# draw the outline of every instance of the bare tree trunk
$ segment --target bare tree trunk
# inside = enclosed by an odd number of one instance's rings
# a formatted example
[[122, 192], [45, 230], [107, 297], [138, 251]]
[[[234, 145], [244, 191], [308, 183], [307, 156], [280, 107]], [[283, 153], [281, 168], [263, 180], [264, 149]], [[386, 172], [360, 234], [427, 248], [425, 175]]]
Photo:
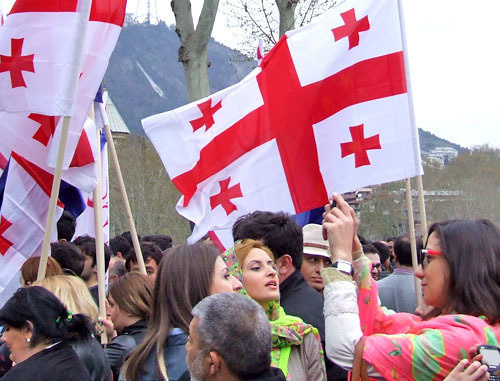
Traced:
[[295, 10], [299, 0], [275, 0], [278, 8], [280, 17], [279, 30], [279, 34], [280, 38], [288, 31], [294, 29], [295, 25]]
[[171, 5], [176, 21], [176, 32], [179, 37], [181, 44], [179, 51], [179, 61], [183, 63], [189, 101], [194, 101], [209, 95], [210, 91], [208, 75], [208, 68], [210, 64], [207, 53], [208, 43], [210, 39], [217, 11], [219, 0], [205, 0], [196, 29], [194, 27], [193, 19], [191, 9], [191, 2], [188, 0], [172, 0]]

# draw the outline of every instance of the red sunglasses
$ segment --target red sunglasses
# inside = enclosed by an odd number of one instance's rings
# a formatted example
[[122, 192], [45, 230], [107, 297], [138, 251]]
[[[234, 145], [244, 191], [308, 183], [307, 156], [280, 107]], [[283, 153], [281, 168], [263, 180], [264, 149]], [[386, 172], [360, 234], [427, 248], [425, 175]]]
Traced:
[[442, 252], [437, 250], [427, 249], [423, 249], [421, 250], [422, 258], [422, 262], [421, 260], [422, 268], [424, 268], [429, 263], [427, 258], [429, 255], [434, 256], [441, 256], [442, 254]]

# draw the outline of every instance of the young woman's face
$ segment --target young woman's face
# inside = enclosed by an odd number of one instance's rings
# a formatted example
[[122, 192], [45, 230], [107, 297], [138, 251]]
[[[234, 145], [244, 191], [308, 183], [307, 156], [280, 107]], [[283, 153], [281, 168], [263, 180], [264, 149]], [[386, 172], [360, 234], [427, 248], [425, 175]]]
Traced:
[[[427, 255], [424, 267], [420, 266], [415, 275], [421, 279], [421, 283], [424, 303], [430, 306], [442, 309], [446, 307], [447, 303], [446, 294], [446, 286], [449, 275], [449, 267], [445, 259], [442, 255]], [[428, 238], [426, 249], [441, 252], [441, 245], [437, 234], [434, 231]]]
[[274, 300], [278, 300], [280, 296], [278, 276], [276, 266], [273, 261], [265, 251], [257, 248], [252, 248], [246, 258], [242, 268], [243, 278], [243, 283], [249, 295], [255, 300], [260, 303], [267, 303]]
[[128, 325], [124, 318], [127, 317], [123, 314], [125, 314], [120, 308], [113, 298], [110, 293], [108, 297], [108, 302], [106, 306], [107, 308], [107, 315], [109, 315], [113, 324], [114, 329], [118, 332], [120, 332]]
[[214, 270], [212, 284], [210, 290], [211, 295], [224, 292], [235, 292], [242, 289], [242, 285], [240, 281], [236, 278], [230, 274], [228, 268], [224, 262], [221, 257], [217, 257], [214, 267]]
[[30, 346], [28, 340], [27, 342], [26, 330], [15, 328], [5, 324], [4, 331], [1, 338], [1, 342], [5, 342], [11, 353], [10, 357], [13, 362], [19, 363], [23, 361], [28, 357], [28, 350]]

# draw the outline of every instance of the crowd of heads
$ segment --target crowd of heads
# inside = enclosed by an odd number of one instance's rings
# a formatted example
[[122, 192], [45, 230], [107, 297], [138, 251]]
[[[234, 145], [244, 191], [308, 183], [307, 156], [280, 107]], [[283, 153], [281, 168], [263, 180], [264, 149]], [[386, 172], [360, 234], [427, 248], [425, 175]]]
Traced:
[[[206, 242], [174, 245], [170, 236], [164, 234], [139, 236], [139, 245], [142, 255], [138, 257], [130, 232], [115, 236], [104, 247], [104, 267], [108, 270], [107, 317], [112, 323], [111, 329], [118, 335], [138, 321], [147, 322], [143, 338], [123, 360], [123, 366], [119, 370], [125, 379], [138, 379], [151, 361], [151, 353], [155, 354], [154, 371], [166, 379], [170, 365], [164, 355], [167, 342], [176, 328], [190, 336], [186, 346], [188, 369], [193, 379], [208, 379], [206, 375], [229, 374], [239, 379], [250, 379], [270, 367], [272, 346], [272, 332], [266, 312], [273, 301], [280, 301], [280, 284], [297, 271], [317, 295], [324, 292], [322, 270], [332, 265], [330, 246], [321, 224], [309, 224], [302, 227], [288, 214], [257, 211], [240, 217], [233, 226], [234, 254], [239, 265], [238, 271], [229, 268], [214, 245]], [[433, 258], [422, 254], [423, 242], [418, 236], [413, 243], [408, 234], [372, 241], [359, 236], [364, 253], [371, 263], [371, 276], [376, 281], [384, 279], [396, 269], [414, 270], [414, 259], [420, 267], [414, 275], [426, 280], [426, 303], [432, 307], [430, 316], [453, 312], [485, 317], [491, 322], [500, 322], [500, 235], [498, 229], [488, 220], [455, 220], [432, 224], [426, 245], [443, 258], [441, 267], [424, 268]], [[27, 260], [21, 268], [21, 287], [0, 310], [0, 323], [24, 333], [30, 348], [66, 340], [76, 330], [86, 341], [104, 331], [95, 329], [94, 323], [99, 321], [97, 304], [97, 252], [95, 239], [88, 236], [73, 237], [75, 228], [74, 219], [65, 212], [58, 223], [59, 241], [51, 243], [51, 255], [48, 259], [45, 279], [36, 281], [40, 258], [36, 257]], [[7, 337], [14, 361], [23, 361], [29, 351], [17, 349], [21, 343]], [[107, 366], [106, 360], [90, 360], [89, 373]], [[69, 340], [77, 351], [83, 340]], [[248, 297], [237, 294], [244, 286]], [[142, 273], [142, 261], [146, 272]]]

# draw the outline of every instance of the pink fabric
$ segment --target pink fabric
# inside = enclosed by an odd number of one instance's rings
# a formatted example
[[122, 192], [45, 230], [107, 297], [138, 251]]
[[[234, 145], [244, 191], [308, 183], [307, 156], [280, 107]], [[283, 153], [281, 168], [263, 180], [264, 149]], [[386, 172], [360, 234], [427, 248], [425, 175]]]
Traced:
[[370, 364], [387, 380], [417, 380], [421, 381], [440, 380], [444, 379], [460, 360], [468, 357], [469, 348], [481, 344], [499, 345], [500, 337], [500, 325], [490, 326], [484, 318], [464, 315], [442, 315], [424, 322], [417, 316], [405, 313], [387, 314], [378, 304], [378, 298], [377, 285], [375, 281], [368, 282], [366, 276], [370, 276], [366, 262], [362, 274], [362, 284], [371, 284], [367, 287], [361, 287], [358, 299], [359, 313], [362, 331], [365, 337], [365, 343], [363, 358]]

